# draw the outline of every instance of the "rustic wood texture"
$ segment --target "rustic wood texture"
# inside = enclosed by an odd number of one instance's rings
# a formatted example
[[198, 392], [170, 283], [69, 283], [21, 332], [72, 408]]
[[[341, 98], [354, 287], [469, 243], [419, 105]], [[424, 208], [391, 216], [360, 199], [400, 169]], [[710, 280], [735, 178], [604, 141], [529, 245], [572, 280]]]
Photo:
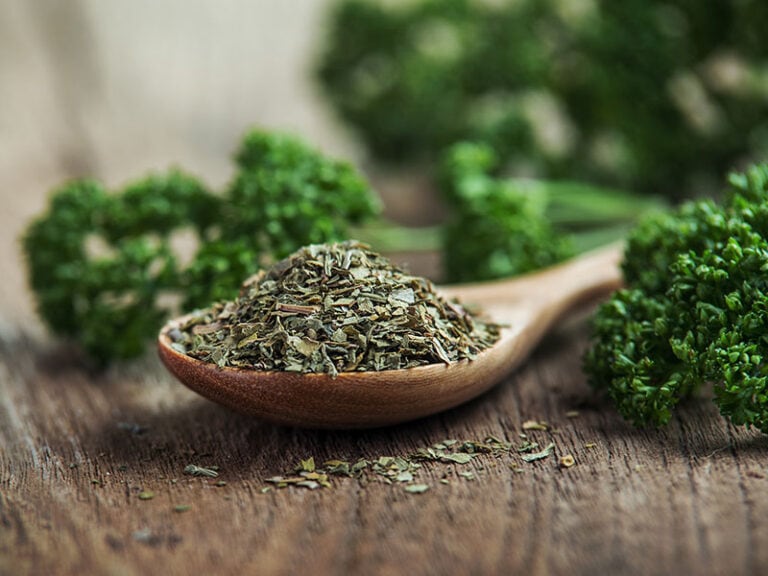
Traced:
[[[357, 156], [349, 139], [335, 129], [311, 87], [307, 72], [325, 2], [310, 0], [211, 3], [202, 0], [113, 2], [36, 0], [5, 0], [0, 7], [0, 245], [3, 280], [0, 284], [0, 575], [291, 574], [642, 574], [753, 575], [768, 573], [767, 438], [761, 434], [727, 426], [707, 399], [689, 402], [664, 430], [634, 430], [588, 389], [579, 368], [586, 332], [583, 320], [552, 334], [523, 367], [487, 394], [457, 409], [406, 425], [363, 432], [320, 432], [277, 427], [231, 412], [201, 398], [174, 381], [153, 354], [102, 373], [89, 372], [72, 349], [49, 339], [35, 317], [16, 240], [27, 221], [43, 208], [47, 191], [64, 178], [89, 172], [115, 186], [148, 170], [179, 162], [219, 185], [230, 176], [228, 156], [244, 127], [256, 123], [299, 131], [331, 151]], [[267, 477], [290, 472], [300, 459], [363, 458], [405, 454], [447, 438], [478, 441], [491, 434], [517, 443], [527, 420], [547, 421], [551, 429], [526, 432], [533, 441], [556, 444], [552, 457], [526, 464], [515, 452], [502, 457], [480, 456], [467, 465], [428, 464], [418, 478], [432, 487], [424, 494], [407, 494], [402, 486], [335, 478], [331, 490], [291, 488], [262, 493]], [[220, 466], [219, 479], [196, 478], [182, 474], [188, 464]], [[573, 454], [575, 466], [559, 468], [559, 456]], [[140, 500], [141, 491], [153, 491], [154, 499]], [[190, 505], [188, 512], [174, 512], [176, 505]], [[457, 472], [474, 471], [473, 481]]]
[[[707, 400], [690, 402], [667, 428], [659, 431], [633, 430], [587, 388], [578, 370], [584, 330], [580, 322], [548, 339], [528, 364], [489, 393], [463, 407], [407, 425], [364, 432], [311, 431], [277, 427], [233, 413], [194, 395], [167, 375], [154, 357], [98, 375], [87, 373], [68, 350], [24, 336], [4, 336], [0, 350], [0, 574], [188, 574], [192, 573], [439, 574], [765, 574], [768, 538], [765, 457], [768, 445], [764, 436], [726, 426]], [[516, 454], [476, 457], [469, 465], [427, 464], [418, 478], [432, 487], [424, 494], [406, 494], [402, 485], [334, 478], [331, 489], [290, 488], [261, 493], [268, 477], [289, 473], [301, 459], [355, 459], [404, 454], [447, 438], [483, 440], [488, 434], [518, 442], [525, 420], [546, 420], [551, 430], [524, 432], [542, 445], [552, 441], [556, 447], [551, 457], [527, 464]], [[190, 477], [182, 471], [189, 463], [220, 466], [218, 479]], [[577, 462], [572, 468], [559, 468], [558, 457], [572, 454]], [[476, 475], [471, 481], [456, 474], [468, 469]], [[142, 501], [138, 493], [149, 490], [156, 496]], [[191, 505], [189, 512], [174, 512], [175, 505]]]

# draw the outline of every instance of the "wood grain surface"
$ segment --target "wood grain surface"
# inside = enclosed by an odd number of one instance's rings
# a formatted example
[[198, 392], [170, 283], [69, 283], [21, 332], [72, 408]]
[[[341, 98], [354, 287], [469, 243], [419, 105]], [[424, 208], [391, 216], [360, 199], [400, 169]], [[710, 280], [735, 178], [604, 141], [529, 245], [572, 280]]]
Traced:
[[[0, 7], [0, 338], [0, 575], [377, 574], [540, 574], [599, 575], [630, 574], [755, 575], [768, 573], [768, 439], [760, 434], [727, 426], [707, 399], [689, 402], [663, 430], [634, 430], [587, 387], [579, 368], [586, 332], [583, 321], [570, 324], [548, 338], [527, 363], [489, 393], [462, 407], [411, 424], [362, 432], [311, 431], [277, 427], [230, 412], [195, 395], [170, 377], [153, 354], [98, 374], [87, 370], [76, 351], [48, 338], [35, 316], [18, 247], [18, 235], [32, 216], [42, 210], [48, 190], [66, 178], [88, 172], [113, 186], [178, 161], [217, 185], [230, 177], [229, 155], [243, 129], [255, 123], [294, 130], [333, 151], [357, 152], [331, 124], [308, 81], [309, 58], [326, 2], [311, 0], [212, 3], [199, 0], [130, 3], [76, 0], [63, 4], [54, 0], [5, 0]], [[501, 456], [480, 455], [467, 464], [426, 463], [416, 479], [431, 488], [419, 495], [377, 477], [332, 479], [331, 489], [291, 488], [262, 492], [271, 476], [288, 474], [300, 460], [356, 459], [407, 454], [445, 439], [481, 441], [491, 435], [518, 444], [523, 433], [541, 446], [555, 443], [552, 456], [526, 463], [515, 450]], [[219, 466], [219, 478], [192, 477], [183, 473], [186, 465]], [[529, 420], [548, 422], [547, 430], [523, 430]], [[576, 461], [571, 468], [560, 467], [559, 458], [570, 453]], [[400, 200], [413, 209], [413, 199], [405, 193]]]
[[[632, 429], [586, 387], [578, 368], [585, 326], [579, 322], [549, 338], [524, 367], [492, 391], [468, 405], [415, 423], [365, 432], [311, 431], [277, 427], [238, 415], [198, 397], [171, 379], [153, 357], [100, 374], [89, 374], [69, 350], [21, 335], [5, 336], [0, 347], [0, 569], [2, 574], [374, 574], [764, 574], [768, 553], [766, 437], [726, 426], [706, 399], [689, 403], [666, 429], [655, 431]], [[490, 435], [519, 444], [521, 432], [542, 446], [552, 441], [556, 446], [551, 457], [527, 463], [514, 451], [499, 457], [480, 455], [468, 464], [426, 463], [416, 479], [431, 486], [425, 494], [409, 494], [401, 484], [388, 485], [375, 475], [366, 480], [332, 477], [332, 487], [315, 490], [293, 487], [261, 493], [271, 476], [289, 474], [302, 459], [373, 459], [387, 455], [404, 455], [445, 439], [481, 440]], [[219, 466], [219, 478], [198, 478], [182, 473], [186, 465]], [[549, 430], [523, 430], [528, 420], [547, 421]], [[570, 453], [576, 465], [563, 469], [557, 460]], [[148, 491], [155, 497], [142, 501], [140, 493]], [[470, 470], [473, 480], [458, 474]]]

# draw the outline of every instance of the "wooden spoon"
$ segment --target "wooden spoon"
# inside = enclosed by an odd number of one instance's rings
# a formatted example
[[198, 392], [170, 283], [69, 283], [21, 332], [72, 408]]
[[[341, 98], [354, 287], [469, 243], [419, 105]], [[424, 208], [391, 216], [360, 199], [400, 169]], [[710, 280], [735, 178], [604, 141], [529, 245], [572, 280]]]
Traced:
[[464, 303], [476, 304], [494, 321], [506, 325], [499, 341], [472, 361], [465, 360], [449, 364], [435, 364], [406, 369], [375, 372], [346, 372], [334, 378], [326, 374], [308, 374], [221, 367], [192, 358], [173, 349], [168, 332], [183, 323], [184, 318], [169, 321], [159, 334], [159, 354], [166, 367], [185, 385], [207, 398], [237, 411], [280, 424], [314, 428], [362, 428], [396, 424], [433, 414], [459, 405], [485, 392], [521, 363], [555, 322], [578, 305], [605, 295], [621, 285], [620, 263], [622, 246], [612, 245], [547, 269], [510, 280], [450, 286], [439, 290], [446, 296], [459, 298]]

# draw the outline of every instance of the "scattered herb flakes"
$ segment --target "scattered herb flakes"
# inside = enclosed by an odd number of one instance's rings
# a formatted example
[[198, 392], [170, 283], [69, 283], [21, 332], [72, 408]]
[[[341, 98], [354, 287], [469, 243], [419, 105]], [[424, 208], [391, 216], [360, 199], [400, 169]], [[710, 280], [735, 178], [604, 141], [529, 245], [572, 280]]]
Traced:
[[577, 410], [570, 410], [565, 413], [565, 417], [570, 419], [574, 419], [579, 417], [581, 413]]
[[528, 453], [532, 452], [539, 447], [539, 443], [526, 440], [518, 445], [516, 449], [517, 453]]
[[418, 484], [410, 484], [405, 486], [404, 490], [409, 493], [416, 494], [424, 493], [430, 489], [430, 486], [427, 484], [420, 483]]
[[[296, 476], [275, 476], [266, 480], [273, 484], [278, 488], [284, 488], [292, 485], [313, 490], [321, 487], [330, 488], [331, 486], [327, 472], [317, 469], [312, 465], [312, 471], [300, 470]], [[302, 461], [302, 464], [307, 461]]]
[[215, 486], [219, 487], [223, 487], [227, 485], [227, 482], [222, 480], [220, 480], [215, 483]]
[[332, 460], [324, 462], [323, 467], [329, 475], [338, 475], [343, 476], [352, 477], [352, 468], [349, 462], [338, 460]]
[[531, 453], [522, 455], [522, 459], [526, 462], [533, 462], [539, 460], [544, 459], [550, 456], [555, 446], [554, 443], [549, 443], [544, 449], [539, 452]]
[[548, 430], [549, 427], [547, 422], [543, 421], [529, 420], [523, 423], [522, 426], [523, 430], [544, 430], [542, 431]]
[[570, 454], [560, 457], [559, 462], [560, 467], [565, 468], [569, 468], [575, 465], [575, 458]]
[[150, 500], [154, 498], [155, 497], [155, 493], [151, 491], [145, 490], [141, 491], [138, 495], [138, 499], [141, 500]]
[[183, 505], [178, 505], [174, 506], [173, 511], [177, 513], [183, 513], [188, 511], [191, 510], [192, 506], [187, 504], [181, 504]]
[[483, 321], [456, 302], [448, 301], [438, 294], [428, 280], [407, 274], [362, 244], [350, 241], [342, 243], [307, 246], [246, 281], [237, 300], [220, 303], [189, 317], [187, 323], [171, 334], [175, 344], [192, 357], [219, 365], [262, 370], [275, 370], [336, 375], [340, 372], [393, 370], [428, 364], [447, 363], [473, 358], [498, 340], [501, 326]]
[[[284, 488], [291, 484], [291, 478], [287, 478], [282, 476], [275, 476], [266, 479], [266, 483], [267, 482], [275, 484], [279, 488]], [[296, 482], [300, 481], [300, 479], [295, 479]]]
[[497, 457], [501, 456], [507, 453], [511, 450], [511, 443], [505, 441], [494, 437], [487, 437], [483, 442], [467, 441], [461, 444], [459, 451], [471, 454], [487, 453]]
[[189, 464], [183, 469], [184, 474], [195, 476], [209, 477], [214, 478], [219, 476], [218, 470], [219, 468], [217, 466], [205, 467], [198, 466], [193, 464]]
[[330, 476], [353, 477], [362, 482], [367, 481], [366, 477], [375, 476], [382, 482], [390, 484], [394, 482], [409, 482], [413, 480], [413, 473], [421, 467], [418, 463], [402, 457], [382, 456], [372, 461], [361, 459], [353, 463], [337, 459], [328, 460], [320, 467], [315, 466], [313, 458], [302, 461], [297, 470], [297, 475], [289, 477], [276, 476], [266, 480], [279, 488], [285, 488], [291, 485], [301, 487], [313, 489], [321, 487], [328, 488], [332, 486]]
[[456, 453], [444, 454], [440, 456], [440, 460], [444, 462], [451, 462], [459, 464], [466, 464], [470, 462], [476, 454], [458, 452]]
[[322, 487], [329, 488], [332, 486], [329, 480], [327, 475], [323, 474], [319, 475], [318, 476], [317, 481]]
[[596, 448], [597, 446], [597, 444], [593, 442], [589, 442], [584, 444], [584, 447], [588, 449]]
[[405, 471], [398, 473], [395, 479], [398, 482], [404, 483], [408, 483], [413, 481], [414, 477], [412, 473], [408, 471]]
[[[464, 441], [449, 439], [419, 448], [410, 454], [403, 456], [382, 455], [371, 459], [362, 459], [352, 462], [340, 459], [329, 459], [318, 465], [313, 456], [301, 461], [292, 474], [274, 476], [265, 480], [269, 485], [261, 492], [293, 486], [313, 490], [332, 487], [331, 478], [356, 478], [363, 486], [373, 481], [388, 485], [398, 484], [407, 487], [427, 485], [419, 480], [423, 467], [449, 465], [439, 482], [444, 485], [448, 483], [447, 475], [455, 474], [467, 481], [476, 479], [476, 471], [458, 469], [474, 462], [480, 457], [498, 459], [508, 456], [512, 453], [519, 453], [527, 463], [548, 457], [554, 448], [553, 442], [537, 453], [539, 444], [528, 440], [526, 434], [520, 434], [524, 441], [516, 446], [506, 440], [490, 436], [481, 441]], [[477, 470], [497, 466], [497, 462], [484, 460], [473, 464]], [[517, 465], [509, 464], [510, 470], [521, 472]]]
[[381, 468], [386, 468], [391, 466], [394, 462], [394, 457], [388, 456], [383, 456], [374, 461], [374, 466]]

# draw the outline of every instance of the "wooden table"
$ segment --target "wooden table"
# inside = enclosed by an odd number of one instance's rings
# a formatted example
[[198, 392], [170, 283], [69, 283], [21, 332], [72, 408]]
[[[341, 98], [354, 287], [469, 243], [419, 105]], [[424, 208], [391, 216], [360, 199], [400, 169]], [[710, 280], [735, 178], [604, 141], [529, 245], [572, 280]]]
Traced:
[[[169, 377], [154, 356], [98, 374], [89, 373], [71, 352], [58, 344], [14, 330], [3, 332], [0, 348], [0, 574], [548, 574], [765, 574], [768, 555], [767, 441], [764, 436], [725, 425], [708, 400], [692, 401], [664, 430], [635, 430], [623, 422], [606, 402], [592, 394], [578, 368], [585, 343], [585, 323], [577, 322], [548, 338], [526, 365], [491, 392], [464, 407], [408, 425], [363, 432], [311, 431], [279, 428], [232, 413], [194, 395]], [[373, 474], [360, 479], [332, 477], [332, 488], [270, 488], [268, 477], [289, 474], [302, 459], [374, 460], [386, 455], [404, 455], [447, 439], [479, 441], [490, 435], [520, 445], [523, 434], [541, 446], [555, 444], [552, 456], [526, 463], [515, 449], [501, 456], [478, 455], [469, 464], [429, 463], [419, 470], [417, 480], [431, 487], [416, 495]], [[219, 466], [218, 478], [195, 477], [183, 473], [186, 465]], [[527, 421], [546, 421], [547, 430], [523, 429]], [[558, 460], [569, 453], [576, 463], [563, 468]]]

